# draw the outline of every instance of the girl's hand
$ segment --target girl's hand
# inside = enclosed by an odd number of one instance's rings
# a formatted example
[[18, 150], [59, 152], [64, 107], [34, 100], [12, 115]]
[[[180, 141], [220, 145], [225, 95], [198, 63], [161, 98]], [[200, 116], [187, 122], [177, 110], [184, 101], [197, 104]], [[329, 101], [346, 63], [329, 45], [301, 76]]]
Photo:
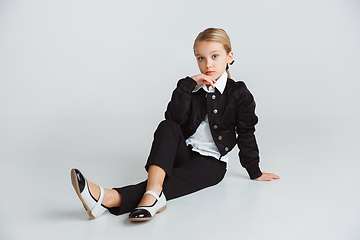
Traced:
[[216, 83], [216, 80], [213, 78], [207, 75], [203, 74], [200, 74], [190, 77], [197, 82], [197, 85], [202, 85], [204, 84], [209, 87], [210, 86], [214, 88], [215, 88], [214, 83]]
[[257, 178], [253, 180], [260, 181], [272, 181], [274, 179], [279, 179], [281, 178], [277, 175], [272, 173], [262, 173], [262, 175], [258, 178]]

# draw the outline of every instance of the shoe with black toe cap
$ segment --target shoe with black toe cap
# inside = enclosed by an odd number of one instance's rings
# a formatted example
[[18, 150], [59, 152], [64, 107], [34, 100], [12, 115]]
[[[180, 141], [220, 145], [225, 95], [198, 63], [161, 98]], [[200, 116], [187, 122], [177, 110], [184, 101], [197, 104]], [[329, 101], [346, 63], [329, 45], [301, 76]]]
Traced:
[[99, 185], [100, 191], [100, 196], [98, 200], [95, 199], [90, 192], [86, 179], [78, 169], [72, 169], [71, 172], [71, 178], [72, 184], [76, 192], [84, 207], [90, 218], [90, 219], [94, 219], [98, 217], [104, 213], [107, 209], [101, 204], [104, 197], [104, 188], [100, 186]]
[[156, 199], [155, 203], [153, 205], [149, 206], [141, 206], [134, 209], [129, 215], [129, 220], [134, 222], [141, 221], [147, 221], [153, 219], [156, 214], [161, 212], [166, 209], [166, 198], [163, 192], [161, 192], [159, 197], [154, 191], [149, 190], [144, 194], [149, 194], [155, 197]]

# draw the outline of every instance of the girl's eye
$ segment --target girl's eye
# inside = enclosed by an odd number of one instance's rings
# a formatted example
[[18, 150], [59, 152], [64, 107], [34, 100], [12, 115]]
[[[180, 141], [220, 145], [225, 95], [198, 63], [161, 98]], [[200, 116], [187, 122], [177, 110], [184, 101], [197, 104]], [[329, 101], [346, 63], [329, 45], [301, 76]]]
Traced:
[[216, 58], [219, 56], [217, 55], [216, 54], [211, 57]]
[[201, 61], [205, 59], [203, 57], [199, 57], [198, 60]]

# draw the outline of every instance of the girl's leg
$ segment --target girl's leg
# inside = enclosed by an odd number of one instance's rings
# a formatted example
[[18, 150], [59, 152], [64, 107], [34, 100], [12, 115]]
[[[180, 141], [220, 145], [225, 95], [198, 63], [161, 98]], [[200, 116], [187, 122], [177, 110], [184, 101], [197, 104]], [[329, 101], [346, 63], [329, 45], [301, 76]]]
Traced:
[[[120, 210], [121, 205], [125, 197], [125, 205], [131, 206], [131, 210], [125, 207], [126, 211], [130, 211], [134, 209], [137, 205], [142, 206], [148, 206], [155, 202], [155, 198], [151, 195], [147, 194], [143, 196], [146, 190], [151, 190], [155, 192], [159, 195], [161, 193], [164, 180], [167, 174], [171, 173], [175, 161], [180, 162], [184, 159], [189, 159], [188, 148], [186, 147], [185, 140], [179, 127], [174, 121], [165, 120], [160, 123], [154, 134], [154, 139], [147, 163], [145, 167], [148, 172], [148, 180], [142, 183], [125, 187], [125, 189], [134, 188], [131, 196], [127, 196], [126, 191], [122, 193], [119, 191], [112, 189], [105, 189], [104, 199], [102, 203], [105, 206], [109, 208], [114, 208], [110, 212], [117, 214]], [[91, 193], [96, 200], [99, 199], [100, 193], [100, 188], [96, 185], [88, 181], [89, 188]], [[127, 198], [133, 199], [137, 199], [135, 207], [133, 200], [128, 203]]]
[[[116, 190], [112, 189], [104, 189], [104, 198], [101, 204], [108, 208], [119, 207], [121, 206], [121, 196]], [[100, 196], [100, 187], [95, 184], [89, 181], [88, 180], [88, 184], [90, 192], [95, 199], [98, 200]]]
[[165, 181], [163, 186], [163, 190], [168, 201], [169, 200], [173, 199], [193, 193], [208, 187], [213, 186], [219, 183], [224, 178], [226, 171], [226, 163], [218, 160], [212, 157], [203, 156], [197, 153], [193, 152], [190, 160], [183, 164], [173, 169], [172, 175]]
[[[166, 172], [160, 167], [156, 165], [151, 165], [148, 170], [148, 178], [147, 182], [146, 191], [151, 190], [160, 195], [165, 177], [166, 176]], [[147, 194], [142, 197], [142, 198], [138, 206], [149, 206], [153, 204], [155, 200], [155, 199], [152, 195], [148, 194]]]
[[[226, 163], [222, 162], [211, 157], [204, 157], [197, 153], [192, 153], [191, 159], [179, 166], [173, 169], [171, 176], [166, 177], [163, 184], [163, 191], [167, 200], [169, 200], [184, 196], [208, 187], [215, 185], [222, 180], [226, 172]], [[147, 180], [138, 184], [115, 189], [119, 192], [122, 198], [121, 206], [119, 207], [110, 208], [109, 210], [113, 215], [118, 215], [130, 212], [138, 206], [147, 188]], [[151, 198], [149, 199], [150, 205], [156, 200], [150, 195]], [[147, 203], [141, 206], [150, 206]]]
[[[170, 176], [174, 167], [190, 159], [189, 148], [186, 146], [185, 139], [178, 124], [169, 120], [165, 120], [160, 123], [154, 134], [154, 139], [147, 163], [145, 167], [148, 172], [148, 177], [146, 191], [151, 190], [155, 192], [159, 196], [163, 188], [164, 179]], [[145, 194], [142, 198], [138, 206], [151, 206], [156, 201], [155, 197], [149, 194]]]
[[120, 207], [117, 200], [118, 205], [109, 209], [112, 214], [117, 215], [132, 211], [138, 206], [147, 206], [151, 205], [155, 202], [155, 198], [151, 195], [147, 194], [143, 196], [146, 190], [151, 190], [160, 194], [162, 187], [166, 197], [168, 200], [189, 194], [202, 189], [216, 184], [222, 180], [226, 171], [226, 163], [221, 162], [211, 157], [205, 157], [193, 152], [186, 147], [185, 140], [179, 126], [174, 122], [165, 120], [161, 123], [155, 133], [154, 140], [148, 161], [145, 167], [148, 172], [148, 180], [137, 184], [115, 189], [120, 197]]
[[178, 166], [190, 159], [190, 151], [185, 142], [185, 139], [178, 124], [169, 120], [165, 120], [160, 123], [154, 134], [154, 139], [146, 166], [145, 167], [148, 173], [148, 180], [140, 183], [136, 185], [132, 185], [121, 188], [115, 188], [120, 193], [122, 201], [121, 202], [121, 206], [109, 209], [110, 212], [117, 215], [131, 211], [138, 206], [147, 206], [151, 205], [155, 202], [155, 198], [151, 195], [148, 194], [144, 195], [147, 190], [151, 190], [155, 192], [159, 195], [162, 190], [164, 180], [170, 176], [174, 167]]

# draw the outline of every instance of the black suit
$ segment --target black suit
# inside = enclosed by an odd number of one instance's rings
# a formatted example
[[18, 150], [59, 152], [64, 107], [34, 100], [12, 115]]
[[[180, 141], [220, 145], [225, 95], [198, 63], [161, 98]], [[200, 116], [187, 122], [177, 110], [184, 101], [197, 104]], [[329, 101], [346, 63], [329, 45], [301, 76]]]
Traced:
[[[209, 156], [203, 156], [191, 150], [191, 147], [186, 146], [185, 140], [194, 133], [207, 114], [213, 139], [221, 155], [227, 154], [237, 143], [241, 151], [239, 155], [241, 163], [247, 170], [252, 180], [262, 175], [258, 165], [259, 161], [258, 150], [254, 134], [257, 117], [254, 112], [255, 108], [255, 101], [243, 82], [235, 82], [228, 78], [223, 95], [217, 90], [213, 93], [207, 94], [202, 90], [192, 93], [196, 83], [192, 78], [188, 77], [179, 81], [170, 101], [165, 114], [166, 120], [162, 121], [155, 132], [152, 146], [146, 166], [146, 171], [150, 165], [157, 165], [165, 170], [166, 176], [163, 187], [163, 192], [168, 200], [189, 194], [218, 183], [222, 180], [226, 172], [226, 163]], [[116, 215], [132, 211], [140, 201], [145, 192], [146, 181], [137, 184], [115, 189], [122, 195], [122, 206], [115, 208], [109, 208], [110, 212]]]

